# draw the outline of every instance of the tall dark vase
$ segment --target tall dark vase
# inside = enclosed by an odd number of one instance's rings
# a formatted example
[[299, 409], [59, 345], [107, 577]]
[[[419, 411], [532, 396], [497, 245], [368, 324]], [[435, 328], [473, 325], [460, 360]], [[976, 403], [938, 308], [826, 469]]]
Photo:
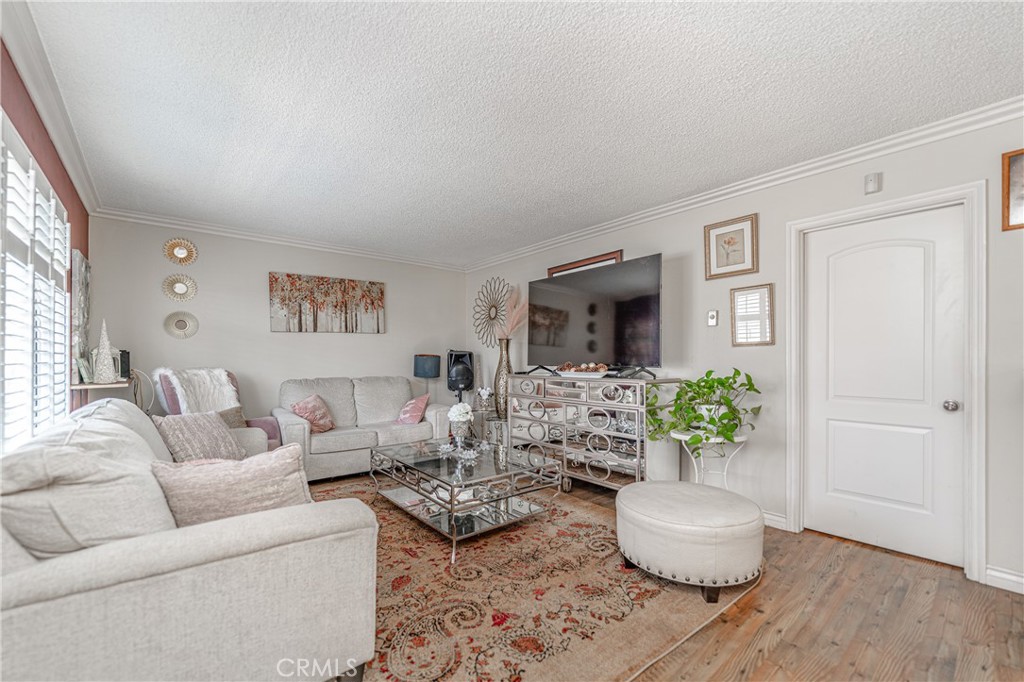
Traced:
[[506, 419], [508, 410], [509, 379], [512, 371], [509, 354], [509, 338], [499, 338], [498, 342], [499, 346], [499, 356], [494, 381], [495, 410], [499, 419]]

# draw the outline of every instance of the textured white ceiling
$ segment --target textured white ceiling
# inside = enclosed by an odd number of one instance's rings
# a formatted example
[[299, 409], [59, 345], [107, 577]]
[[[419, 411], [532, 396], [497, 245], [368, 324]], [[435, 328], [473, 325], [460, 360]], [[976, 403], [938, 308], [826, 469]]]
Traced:
[[1021, 3], [979, 4], [566, 4], [92, 3], [32, 3], [30, 7], [103, 209], [145, 213], [463, 267], [502, 253], [1019, 95], [1023, 90]]

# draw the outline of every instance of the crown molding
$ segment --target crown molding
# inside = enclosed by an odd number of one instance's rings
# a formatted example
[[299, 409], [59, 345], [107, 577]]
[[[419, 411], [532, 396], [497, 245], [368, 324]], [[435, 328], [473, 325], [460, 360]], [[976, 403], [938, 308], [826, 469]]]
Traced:
[[1009, 99], [900, 133], [735, 183], [550, 239], [477, 262], [465, 272], [474, 272], [561, 246], [609, 233], [683, 212], [886, 155], [898, 152], [1024, 117], [1024, 95]]
[[346, 247], [305, 239], [253, 233], [226, 226], [136, 212], [105, 209], [98, 209], [90, 214], [90, 218], [96, 218], [129, 222], [167, 229], [195, 232], [224, 237], [354, 256], [448, 271], [465, 272], [464, 268], [439, 262], [401, 256], [372, 250]]
[[3, 40], [60, 158], [88, 213], [92, 214], [100, 205], [94, 182], [87, 166], [36, 27], [27, 3], [22, 0], [4, 0], [2, 7]]

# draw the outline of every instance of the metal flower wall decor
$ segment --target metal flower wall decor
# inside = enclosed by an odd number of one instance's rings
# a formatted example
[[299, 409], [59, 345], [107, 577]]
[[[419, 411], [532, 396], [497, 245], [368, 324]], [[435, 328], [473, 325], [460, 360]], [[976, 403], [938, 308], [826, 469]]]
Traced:
[[510, 291], [510, 286], [505, 280], [499, 277], [493, 277], [485, 282], [478, 293], [474, 306], [474, 326], [478, 339], [487, 347], [492, 348], [497, 346], [496, 329], [505, 322], [505, 303]]

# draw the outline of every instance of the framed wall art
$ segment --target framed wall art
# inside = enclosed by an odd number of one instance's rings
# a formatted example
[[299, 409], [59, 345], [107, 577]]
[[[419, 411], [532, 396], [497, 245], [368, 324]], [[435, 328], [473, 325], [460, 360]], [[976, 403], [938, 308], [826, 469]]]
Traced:
[[704, 240], [705, 252], [705, 280], [758, 272], [758, 213], [705, 226]]
[[385, 284], [378, 282], [278, 272], [269, 272], [271, 332], [284, 332], [384, 333], [385, 311]]
[[616, 263], [622, 262], [623, 258], [623, 250], [619, 249], [611, 252], [547, 268], [547, 276], [552, 277], [580, 270], [593, 268]]
[[1024, 148], [1002, 154], [1002, 231], [1020, 229], [1024, 229]]
[[774, 285], [770, 283], [747, 287], [730, 289], [732, 340], [732, 346], [758, 346], [775, 344], [774, 306]]

